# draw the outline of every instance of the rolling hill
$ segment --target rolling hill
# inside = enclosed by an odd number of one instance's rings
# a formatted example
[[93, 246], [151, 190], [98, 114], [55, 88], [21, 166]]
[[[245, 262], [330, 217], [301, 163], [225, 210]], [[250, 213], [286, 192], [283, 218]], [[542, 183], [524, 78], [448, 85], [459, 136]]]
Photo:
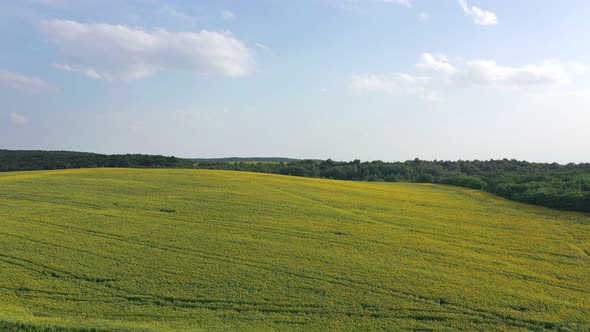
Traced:
[[564, 212], [512, 202], [480, 191], [434, 184], [352, 182], [213, 170], [145, 169], [102, 169], [92, 169], [1, 173], [0, 182], [0, 330], [70, 330], [277, 329], [348, 330], [371, 329], [440, 330], [537, 330], [552, 329], [571, 331], [590, 330], [590, 214]]

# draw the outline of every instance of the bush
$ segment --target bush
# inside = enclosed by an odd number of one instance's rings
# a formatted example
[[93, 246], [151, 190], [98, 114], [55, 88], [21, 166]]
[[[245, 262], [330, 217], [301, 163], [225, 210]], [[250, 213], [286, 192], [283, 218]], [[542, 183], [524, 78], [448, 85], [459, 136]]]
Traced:
[[424, 173], [420, 173], [422, 174], [419, 174], [416, 180], [416, 182], [423, 183], [433, 183], [434, 181], [434, 176], [433, 176], [430, 174]]

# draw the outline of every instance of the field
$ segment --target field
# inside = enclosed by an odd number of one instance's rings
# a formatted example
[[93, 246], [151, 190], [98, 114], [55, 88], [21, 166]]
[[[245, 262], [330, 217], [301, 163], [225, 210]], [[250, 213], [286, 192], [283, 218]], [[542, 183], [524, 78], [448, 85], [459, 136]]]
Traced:
[[227, 171], [187, 170], [84, 169], [77, 170], [0, 173], [0, 330], [88, 329], [153, 330], [185, 329], [228, 330], [325, 330], [394, 329], [417, 330], [544, 330], [580, 331], [590, 329], [590, 214], [557, 211], [511, 202], [482, 192], [449, 186], [420, 184], [347, 182]]

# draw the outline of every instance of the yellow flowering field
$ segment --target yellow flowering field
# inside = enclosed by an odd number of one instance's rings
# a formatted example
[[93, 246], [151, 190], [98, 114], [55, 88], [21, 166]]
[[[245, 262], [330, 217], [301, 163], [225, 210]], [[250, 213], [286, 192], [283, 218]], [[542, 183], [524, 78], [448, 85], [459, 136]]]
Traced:
[[91, 330], [152, 331], [173, 330], [543, 330], [579, 331], [590, 330], [590, 214], [563, 212], [508, 201], [483, 192], [442, 185], [399, 183], [370, 183], [327, 180], [228, 171], [153, 169], [87, 169], [75, 170], [0, 173], [0, 331]]

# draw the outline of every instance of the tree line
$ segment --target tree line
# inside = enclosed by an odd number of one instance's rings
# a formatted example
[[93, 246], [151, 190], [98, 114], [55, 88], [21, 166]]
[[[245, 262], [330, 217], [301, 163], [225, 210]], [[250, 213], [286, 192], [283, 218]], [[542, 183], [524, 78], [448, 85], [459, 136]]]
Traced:
[[26, 151], [0, 150], [0, 171], [48, 170], [78, 168], [115, 167], [138, 167], [161, 168], [190, 168], [194, 164], [190, 161], [172, 156], [132, 154], [109, 155], [81, 152], [59, 151]]
[[274, 163], [270, 162], [262, 163], [198, 162], [197, 168], [247, 171], [332, 179], [360, 181], [370, 181], [434, 183], [453, 185], [486, 191], [514, 201], [544, 206], [557, 209], [590, 212], [590, 163], [560, 165], [556, 163], [534, 163], [507, 159], [483, 161], [427, 161], [416, 159], [403, 162], [385, 162], [381, 161], [363, 162], [356, 160], [348, 162], [329, 161], [304, 160], [286, 163], [282, 162]]

